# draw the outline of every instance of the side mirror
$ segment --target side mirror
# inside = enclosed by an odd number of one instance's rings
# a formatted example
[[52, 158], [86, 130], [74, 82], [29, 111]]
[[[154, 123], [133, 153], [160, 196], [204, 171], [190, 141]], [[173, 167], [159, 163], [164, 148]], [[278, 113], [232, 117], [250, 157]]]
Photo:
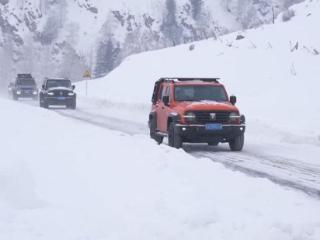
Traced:
[[74, 85], [71, 86], [72, 90], [73, 90], [77, 87]]
[[169, 106], [169, 96], [163, 96], [162, 100], [165, 106]]
[[43, 84], [42, 86], [42, 90], [45, 90], [45, 85]]
[[237, 101], [237, 100], [236, 96], [232, 95], [230, 98], [230, 103], [233, 105], [235, 105]]

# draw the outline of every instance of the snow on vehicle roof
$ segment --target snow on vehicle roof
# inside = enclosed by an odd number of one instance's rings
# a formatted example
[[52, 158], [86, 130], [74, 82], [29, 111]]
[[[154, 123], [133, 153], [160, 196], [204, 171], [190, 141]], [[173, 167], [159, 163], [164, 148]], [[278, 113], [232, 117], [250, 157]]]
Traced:
[[174, 81], [175, 85], [222, 85], [221, 83], [212, 81], [211, 82], [207, 81], [204, 81], [200, 79], [198, 80], [182, 81]]
[[51, 80], [64, 81], [71, 81], [69, 79], [61, 78], [46, 78], [46, 80]]

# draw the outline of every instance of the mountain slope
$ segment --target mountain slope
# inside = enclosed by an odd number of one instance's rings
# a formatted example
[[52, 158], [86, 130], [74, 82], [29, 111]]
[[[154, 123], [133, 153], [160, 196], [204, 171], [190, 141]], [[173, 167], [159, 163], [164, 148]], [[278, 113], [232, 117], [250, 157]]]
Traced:
[[[83, 71], [88, 68], [92, 70], [96, 76], [104, 75], [118, 65], [123, 58], [131, 54], [176, 45], [183, 43], [221, 35], [236, 30], [256, 26], [272, 21], [273, 14], [277, 14], [288, 6], [299, 0], [280, 0], [274, 1], [266, 0], [252, 1], [228, 0], [207, 1], [195, 0], [170, 0], [162, 1], [158, 0], [124, 1], [83, 0], [61, 1], [38, 0], [34, 1], [26, 0], [0, 1], [0, 54], [2, 59], [7, 59], [5, 64], [2, 60], [1, 74], [5, 80], [13, 77], [16, 72], [32, 72], [40, 79], [44, 76], [56, 76], [67, 77], [77, 80], [81, 79]], [[5, 84], [2, 79], [0, 83]]]
[[[275, 24], [266, 25], [257, 29], [239, 32], [220, 37], [216, 40], [212, 39], [158, 51], [144, 53], [129, 57], [116, 69], [105, 78], [91, 82], [90, 85], [92, 97], [107, 98], [116, 102], [148, 103], [154, 82], [159, 78], [165, 76], [187, 76], [220, 77], [230, 91], [239, 95], [239, 103], [245, 112], [251, 116], [261, 114], [270, 122], [275, 114], [287, 124], [294, 123], [289, 119], [299, 119], [303, 121], [314, 122], [312, 128], [316, 126], [319, 119], [318, 112], [313, 114], [313, 118], [299, 118], [319, 109], [317, 105], [310, 104], [316, 99], [319, 83], [316, 77], [320, 74], [317, 65], [320, 55], [320, 35], [314, 28], [319, 20], [319, 0], [302, 3], [291, 8], [295, 15], [290, 21], [283, 23], [280, 15]], [[243, 40], [236, 40], [239, 35], [243, 36]], [[306, 123], [305, 127], [312, 127]]]
[[148, 134], [147, 120], [151, 104], [151, 97], [154, 82], [161, 77], [175, 76], [188, 77], [220, 77], [229, 94], [236, 94], [238, 98], [238, 105], [242, 113], [246, 115], [247, 123], [246, 140], [244, 153], [229, 154], [227, 144], [222, 144], [215, 148], [204, 146], [185, 146], [185, 150], [198, 157], [208, 157], [214, 161], [222, 163], [233, 169], [239, 170], [254, 176], [266, 177], [273, 181], [308, 192], [314, 192], [318, 197], [320, 192], [319, 170], [320, 140], [320, 133], [318, 125], [320, 121], [320, 108], [318, 103], [319, 75], [320, 75], [319, 64], [320, 35], [314, 28], [320, 20], [320, 1], [313, 0], [295, 6], [290, 9], [296, 15], [289, 21], [283, 24], [281, 15], [274, 25], [267, 25], [253, 30], [233, 33], [222, 37], [167, 49], [135, 55], [128, 58], [116, 69], [103, 79], [88, 82], [88, 97], [84, 97], [85, 83], [79, 83], [77, 90], [80, 96], [79, 112], [65, 114], [77, 119], [82, 119], [114, 129], [121, 129], [126, 132], [131, 128], [140, 133]]

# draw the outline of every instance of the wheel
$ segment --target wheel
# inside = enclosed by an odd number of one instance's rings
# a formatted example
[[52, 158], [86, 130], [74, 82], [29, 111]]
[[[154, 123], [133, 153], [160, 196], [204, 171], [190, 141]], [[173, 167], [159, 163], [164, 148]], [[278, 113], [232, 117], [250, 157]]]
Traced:
[[48, 103], [44, 100], [43, 99], [42, 107], [48, 109], [49, 107]]
[[75, 110], [76, 108], [76, 100], [74, 100], [72, 104], [71, 104], [69, 108]]
[[244, 133], [242, 133], [242, 134], [235, 138], [230, 141], [229, 142], [229, 146], [232, 152], [233, 151], [241, 151], [243, 149], [244, 143]]
[[182, 139], [180, 135], [175, 131], [175, 125], [172, 121], [169, 125], [168, 136], [168, 142], [169, 146], [173, 147], [178, 149], [182, 147]]
[[157, 124], [155, 119], [151, 119], [150, 122], [150, 137], [155, 140], [158, 144], [162, 144], [163, 140], [163, 137], [156, 134], [156, 128]]
[[45, 102], [41, 96], [39, 99], [39, 106], [42, 108], [46, 108]]
[[39, 97], [39, 105], [42, 109], [44, 107], [43, 104], [43, 102], [42, 97]]
[[12, 95], [13, 99], [13, 100], [17, 101], [18, 99], [17, 95], [15, 94]]

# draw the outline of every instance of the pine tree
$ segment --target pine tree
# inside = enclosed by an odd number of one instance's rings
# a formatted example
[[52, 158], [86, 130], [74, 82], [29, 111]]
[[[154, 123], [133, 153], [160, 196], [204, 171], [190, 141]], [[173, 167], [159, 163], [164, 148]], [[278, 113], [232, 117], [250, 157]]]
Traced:
[[99, 44], [99, 48], [98, 48], [96, 60], [94, 73], [95, 77], [100, 77], [105, 75], [109, 72], [113, 70], [117, 63], [117, 57], [119, 54], [120, 50], [119, 46], [115, 45], [112, 40], [113, 39], [108, 39], [106, 42], [102, 41]]

